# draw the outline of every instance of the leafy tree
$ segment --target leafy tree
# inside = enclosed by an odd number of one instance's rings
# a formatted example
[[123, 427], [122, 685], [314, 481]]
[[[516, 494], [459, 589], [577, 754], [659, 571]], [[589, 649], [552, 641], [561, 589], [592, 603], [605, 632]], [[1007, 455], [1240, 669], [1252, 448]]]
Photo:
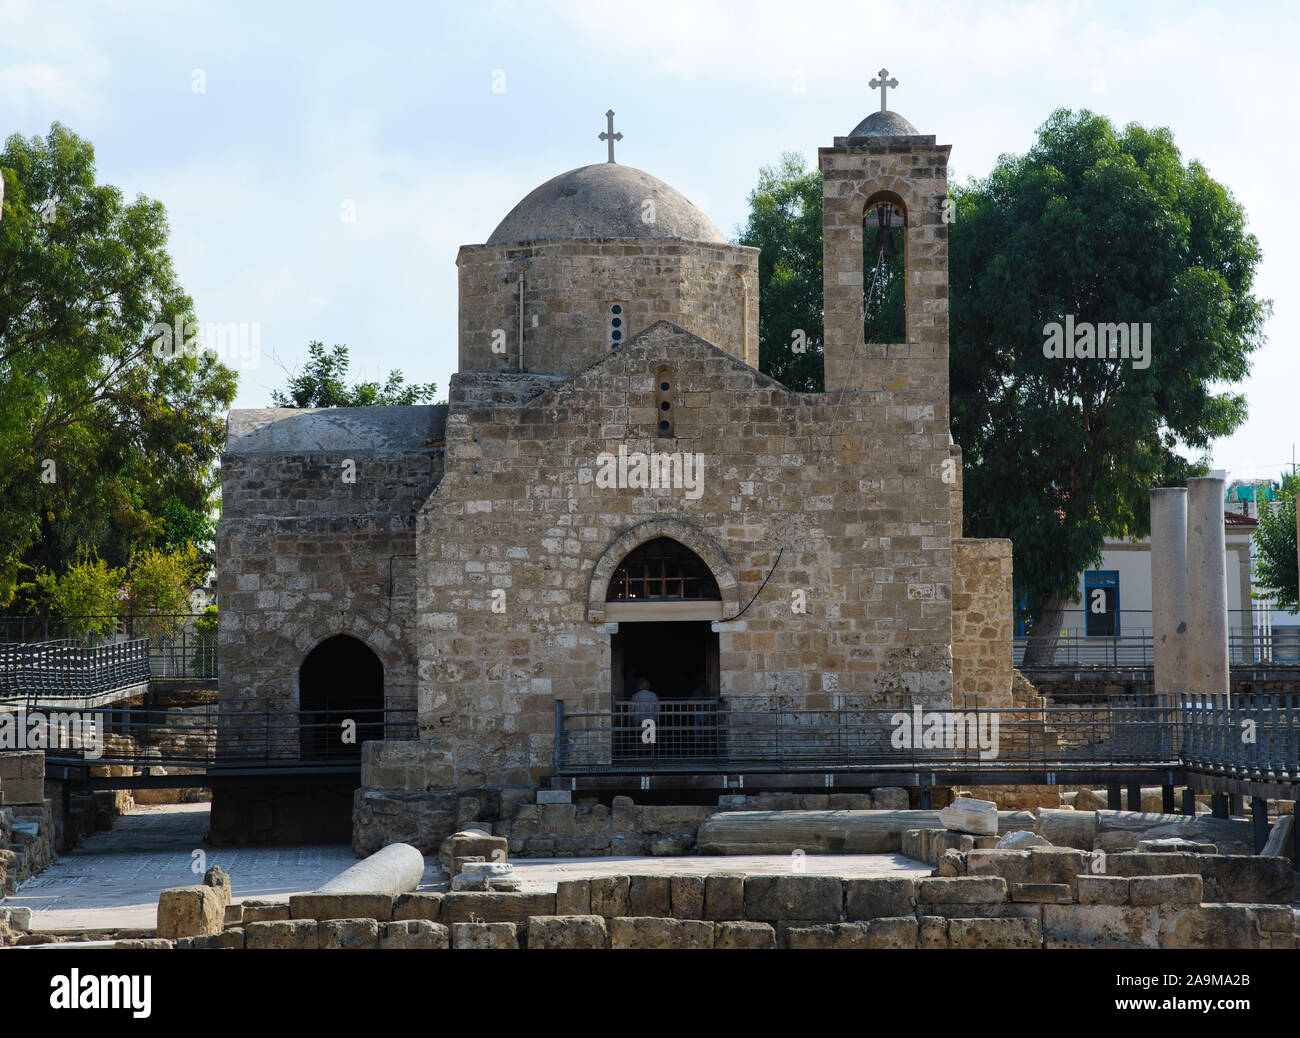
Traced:
[[1258, 512], [1258, 525], [1253, 536], [1255, 551], [1255, 579], [1257, 586], [1271, 598], [1276, 607], [1294, 613], [1300, 611], [1300, 566], [1297, 555], [1297, 497], [1300, 493], [1300, 477], [1293, 476], [1284, 477], [1280, 491], [1272, 508], [1261, 507]]
[[[794, 390], [819, 392], [822, 386], [823, 314], [822, 281], [822, 178], [819, 170], [806, 170], [802, 157], [795, 153], [784, 153], [778, 165], [761, 168], [758, 185], [749, 196], [750, 216], [738, 240], [741, 245], [759, 248], [759, 316], [760, 370]], [[792, 348], [800, 331], [806, 350], [799, 352]]]
[[51, 612], [63, 620], [68, 635], [79, 640], [99, 636], [112, 630], [123, 605], [120, 592], [124, 574], [123, 569], [110, 567], [91, 550], [83, 548], [74, 562], [61, 574], [45, 571], [38, 573], [32, 586]]
[[9, 137], [0, 153], [0, 171], [5, 187], [0, 232], [0, 463], [0, 608], [13, 602], [21, 566], [62, 572], [85, 543], [116, 567], [125, 563], [133, 547], [165, 536], [163, 514], [170, 501], [201, 514], [216, 485], [215, 467], [224, 437], [223, 413], [235, 396], [236, 375], [208, 352], [155, 356], [160, 326], [194, 321], [192, 302], [179, 285], [166, 249], [167, 223], [162, 205], [142, 197], [127, 203], [117, 188], [96, 183], [93, 147], [57, 122], [45, 138]]
[[286, 391], [272, 390], [272, 400], [275, 407], [298, 408], [351, 407], [383, 405], [411, 405], [429, 402], [437, 392], [436, 383], [406, 385], [403, 373], [399, 370], [391, 371], [382, 385], [378, 382], [360, 382], [350, 388], [347, 384], [349, 353], [347, 345], [335, 345], [329, 352], [320, 341], [309, 343], [309, 361], [302, 372], [291, 377]]
[[140, 618], [140, 630], [136, 632], [157, 640], [174, 637], [182, 623], [177, 614], [189, 614], [189, 597], [199, 581], [201, 573], [197, 550], [191, 545], [170, 553], [152, 549], [137, 551], [132, 557], [129, 568], [126, 610], [133, 618]]
[[[1168, 130], [1129, 125], [1120, 133], [1102, 115], [1058, 110], [1045, 123], [1027, 156], [1003, 156], [988, 177], [953, 192], [957, 204], [950, 251], [952, 323], [951, 382], [953, 436], [963, 449], [965, 534], [1012, 538], [1017, 592], [1033, 625], [1026, 663], [1049, 659], [1080, 572], [1098, 561], [1107, 536], [1144, 535], [1149, 526], [1148, 488], [1182, 482], [1206, 466], [1189, 463], [1175, 450], [1177, 443], [1206, 452], [1212, 439], [1230, 434], [1246, 417], [1243, 394], [1212, 389], [1244, 378], [1270, 305], [1251, 294], [1260, 251], [1239, 203], [1195, 161], [1184, 165]], [[1046, 357], [1047, 327], [1071, 315], [1076, 323], [1150, 324], [1149, 367], [1132, 361]]]

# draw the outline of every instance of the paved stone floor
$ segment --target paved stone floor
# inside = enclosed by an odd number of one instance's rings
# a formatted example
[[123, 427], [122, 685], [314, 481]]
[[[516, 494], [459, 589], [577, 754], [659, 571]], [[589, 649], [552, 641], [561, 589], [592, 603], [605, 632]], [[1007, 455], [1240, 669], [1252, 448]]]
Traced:
[[[163, 889], [199, 882], [192, 868], [196, 851], [202, 851], [204, 866], [219, 865], [230, 875], [234, 899], [263, 898], [286, 900], [291, 894], [313, 890], [357, 861], [348, 845], [249, 848], [214, 848], [205, 844], [210, 804], [145, 805], [118, 819], [113, 830], [92, 835], [40, 875], [29, 880], [0, 905], [33, 909], [33, 928], [41, 930], [154, 926], [158, 895]], [[554, 891], [558, 880], [602, 875], [728, 872], [775, 873], [791, 871], [797, 864], [790, 855], [753, 855], [728, 857], [515, 859], [524, 891]], [[899, 855], [808, 856], [801, 861], [805, 873], [847, 876], [886, 875], [928, 875], [931, 867]], [[431, 857], [421, 889], [446, 889], [435, 860]]]

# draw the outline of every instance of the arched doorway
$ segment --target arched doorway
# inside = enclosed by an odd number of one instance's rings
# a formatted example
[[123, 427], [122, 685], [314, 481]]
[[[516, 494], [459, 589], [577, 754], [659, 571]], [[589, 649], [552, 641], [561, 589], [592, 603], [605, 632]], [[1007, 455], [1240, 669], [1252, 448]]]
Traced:
[[[717, 635], [711, 622], [720, 618], [721, 597], [716, 579], [700, 557], [676, 540], [661, 536], [640, 545], [623, 558], [610, 579], [606, 596], [608, 618], [618, 620], [618, 629], [611, 637], [611, 696], [615, 725], [613, 753], [616, 759], [714, 757], [718, 751], [719, 660]], [[653, 737], [647, 740], [648, 720]]]
[[[299, 670], [300, 756], [304, 760], [341, 761], [359, 760], [363, 742], [384, 737], [384, 712], [383, 665], [377, 655], [361, 641], [349, 635], [336, 635], [324, 641], [307, 655]], [[345, 742], [345, 721], [355, 724], [355, 738]]]

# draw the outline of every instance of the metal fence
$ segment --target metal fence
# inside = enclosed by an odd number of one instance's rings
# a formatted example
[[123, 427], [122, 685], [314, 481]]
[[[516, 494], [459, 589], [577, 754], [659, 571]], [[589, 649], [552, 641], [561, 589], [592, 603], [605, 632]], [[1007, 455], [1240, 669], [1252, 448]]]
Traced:
[[46, 749], [46, 762], [60, 764], [129, 765], [201, 769], [260, 766], [286, 768], [359, 763], [362, 742], [373, 740], [409, 740], [417, 737], [417, 720], [414, 708], [316, 711], [287, 710], [233, 711], [209, 705], [163, 711], [143, 709], [105, 709], [92, 712], [104, 735], [98, 756], [82, 747], [62, 747]]
[[[1088, 614], [1083, 610], [1066, 611], [1053, 653], [1043, 665], [1068, 667], [1087, 666], [1122, 668], [1151, 668], [1154, 664], [1151, 610], [1120, 610], [1113, 615], [1118, 634], [1099, 634], [1089, 627]], [[1251, 610], [1229, 610], [1229, 659], [1234, 666], [1266, 663], [1300, 664], [1300, 627], [1257, 625]], [[1017, 667], [1022, 667], [1029, 636], [1017, 635], [1014, 639], [1014, 660]]]
[[63, 639], [31, 644], [0, 644], [0, 700], [35, 702], [91, 701], [118, 691], [146, 684], [150, 678], [150, 655], [148, 639], [136, 639], [89, 647]]
[[556, 768], [561, 771], [686, 771], [715, 766], [731, 768], [801, 768], [962, 767], [994, 772], [1034, 766], [1062, 768], [1129, 765], [1177, 767], [1180, 755], [1178, 706], [1166, 697], [1118, 697], [1096, 705], [996, 710], [857, 709], [849, 710], [732, 710], [725, 702], [661, 701], [656, 707], [620, 703], [616, 710], [567, 713], [563, 701], [556, 702]]
[[[0, 645], [62, 641], [84, 645], [109, 645], [141, 639], [148, 639], [151, 674], [155, 678], [215, 679], [217, 675], [217, 638], [213, 614], [197, 613], [148, 614], [114, 617], [95, 615], [66, 617], [0, 616]], [[73, 633], [107, 622], [108, 634], [79, 638]]]

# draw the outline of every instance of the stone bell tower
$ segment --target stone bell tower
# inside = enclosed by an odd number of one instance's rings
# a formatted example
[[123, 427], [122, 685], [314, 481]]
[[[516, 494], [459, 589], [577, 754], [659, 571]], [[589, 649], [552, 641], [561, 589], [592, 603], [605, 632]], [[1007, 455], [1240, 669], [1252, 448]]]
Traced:
[[[835, 137], [833, 147], [819, 149], [819, 164], [823, 177], [823, 244], [825, 391], [904, 391], [909, 399], [933, 404], [936, 427], [948, 433], [948, 277], [946, 200], [948, 145], [936, 145], [934, 135], [921, 135], [909, 121], [885, 107], [887, 90], [898, 85], [883, 68], [870, 85], [881, 90], [881, 108], [864, 119], [845, 137]], [[903, 266], [905, 273], [905, 342], [864, 344], [864, 266], [864, 219], [874, 228], [876, 208], [891, 204], [904, 223]]]

